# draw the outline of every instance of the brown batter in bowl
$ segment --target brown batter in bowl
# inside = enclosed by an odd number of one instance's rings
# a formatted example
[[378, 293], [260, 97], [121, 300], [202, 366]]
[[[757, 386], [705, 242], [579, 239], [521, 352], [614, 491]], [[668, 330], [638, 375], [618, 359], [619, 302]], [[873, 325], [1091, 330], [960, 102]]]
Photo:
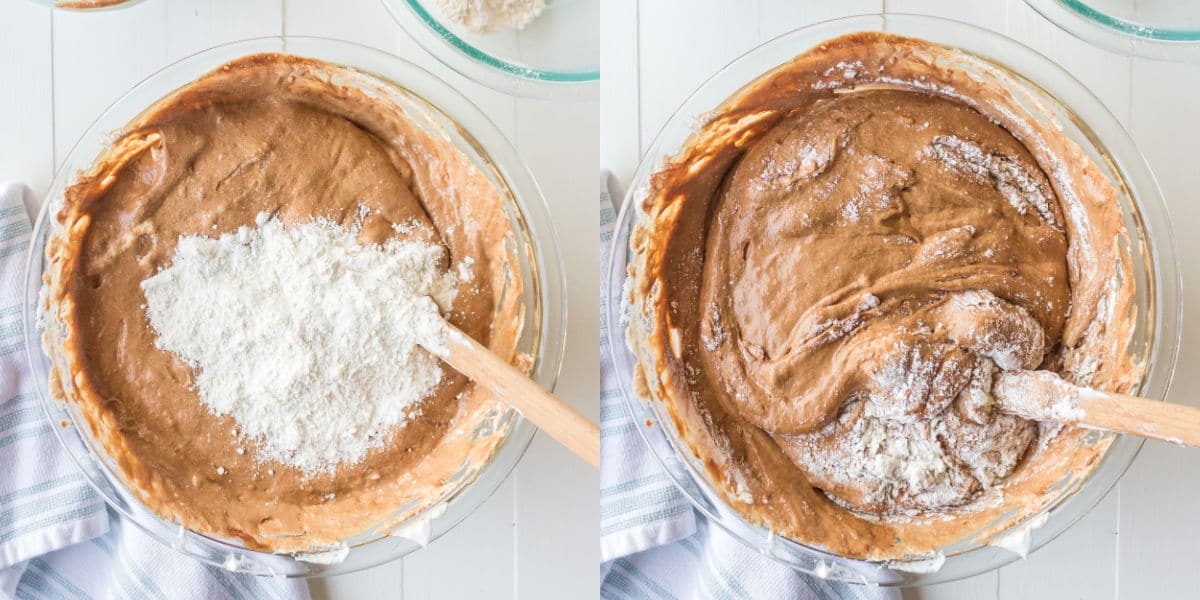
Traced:
[[237, 538], [252, 548], [298, 552], [337, 541], [374, 526], [422, 512], [462, 485], [463, 476], [486, 462], [506, 436], [495, 397], [449, 370], [435, 394], [421, 402], [421, 412], [359, 463], [340, 466], [334, 473], [307, 477], [288, 465], [262, 461], [239, 437], [233, 419], [214, 416], [198, 399], [190, 369], [177, 358], [156, 348], [139, 283], [170, 262], [180, 235], [218, 236], [254, 222], [260, 211], [275, 214], [285, 225], [325, 218], [348, 226], [363, 217], [360, 241], [377, 242], [397, 234], [392, 225], [419, 222], [426, 239], [446, 246], [452, 261], [473, 257], [474, 279], [461, 285], [449, 320], [502, 356], [529, 365], [515, 350], [522, 325], [520, 271], [511, 250], [514, 234], [503, 208], [503, 195], [459, 149], [418, 126], [387, 95], [357, 83], [360, 76], [344, 67], [285, 55], [260, 54], [233, 61], [162, 99], [133, 121], [67, 192], [56, 217], [61, 229], [49, 240], [46, 311], [59, 328], [47, 329], [48, 353], [62, 358], [51, 373], [53, 396], [77, 404], [100, 447], [116, 464], [122, 479], [155, 513], [203, 534]]
[[998, 72], [939, 45], [887, 34], [864, 33], [835, 38], [756, 79], [706, 116], [682, 148], [651, 178], [631, 239], [629, 345], [638, 359], [635, 385], [664, 408], [684, 447], [697, 457], [718, 495], [744, 518], [797, 541], [850, 558], [881, 560], [921, 557], [980, 532], [1001, 530], [1036, 513], [1090, 472], [1108, 444], [1081, 444], [1086, 432], [1037, 424], [993, 411], [986, 395], [994, 369], [1043, 368], [1098, 389], [1129, 391], [1139, 382], [1144, 367], [1126, 350], [1133, 338], [1133, 282], [1126, 229], [1110, 182], [1078, 146], [1058, 130], [1035, 118], [1005, 86]]

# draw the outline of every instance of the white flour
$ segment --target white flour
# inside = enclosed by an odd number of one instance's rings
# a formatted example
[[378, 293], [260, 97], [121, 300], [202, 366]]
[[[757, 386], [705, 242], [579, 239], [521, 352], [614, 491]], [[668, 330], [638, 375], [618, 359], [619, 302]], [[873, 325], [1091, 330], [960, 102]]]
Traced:
[[[1037, 322], [1023, 309], [1002, 301], [986, 290], [970, 290], [950, 295], [937, 318], [952, 340], [977, 355], [966, 384], [943, 376], [944, 360], [929, 348], [903, 345], [872, 374], [873, 384], [859, 413], [848, 409], [822, 432], [797, 436], [789, 441], [796, 449], [790, 456], [811, 474], [861, 490], [864, 503], [885, 508], [895, 515], [964, 504], [979, 490], [997, 485], [1012, 472], [1035, 436], [1036, 426], [1019, 418], [994, 411], [993, 389], [995, 374], [1004, 369], [1024, 369], [1041, 363], [1043, 356], [1043, 334]], [[878, 305], [878, 298], [863, 298], [860, 309]], [[923, 338], [932, 331], [919, 331]]]
[[534, 20], [546, 7], [546, 0], [435, 0], [446, 17], [473, 32], [486, 33], [504, 29], [522, 29]]
[[1078, 403], [1083, 394], [1093, 397], [1103, 397], [1103, 393], [1086, 388], [1079, 388], [1066, 381], [1057, 373], [1046, 371], [1017, 371], [1001, 374], [996, 380], [993, 393], [1005, 410], [1029, 419], [1065, 423], [1078, 422], [1086, 415]]
[[363, 246], [357, 243], [357, 228], [344, 229], [326, 219], [288, 228], [263, 212], [256, 228], [245, 227], [216, 239], [188, 235], [178, 241], [173, 264], [142, 283], [149, 320], [158, 334], [157, 347], [175, 354], [194, 369], [199, 397], [215, 414], [235, 418], [240, 437], [257, 444], [259, 461], [278, 461], [299, 468], [305, 475], [332, 472], [338, 464], [360, 462], [371, 448], [382, 444], [389, 430], [404, 423], [443, 377], [438, 360], [418, 346], [439, 347], [443, 338], [439, 311], [451, 308], [456, 292], [454, 271], [441, 268], [446, 250], [434, 244], [393, 239], [383, 245]]
[[1020, 214], [1026, 214], [1031, 208], [1048, 224], [1059, 227], [1052, 209], [1053, 199], [1050, 192], [1016, 160], [1006, 155], [986, 152], [975, 144], [954, 136], [938, 136], [933, 141], [933, 145], [929, 148], [930, 154], [948, 167], [994, 186]]

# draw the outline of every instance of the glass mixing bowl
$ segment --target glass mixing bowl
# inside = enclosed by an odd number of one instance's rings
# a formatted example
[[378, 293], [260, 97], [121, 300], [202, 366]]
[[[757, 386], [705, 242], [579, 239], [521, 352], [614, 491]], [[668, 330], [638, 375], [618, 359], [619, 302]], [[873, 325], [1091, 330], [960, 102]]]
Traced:
[[1188, 0], [1025, 0], [1030, 7], [1067, 32], [1085, 41], [1118, 53], [1149, 58], [1193, 62], [1200, 62], [1200, 3]]
[[600, 0], [548, 0], [545, 10], [531, 23], [520, 31], [507, 30], [483, 34], [475, 33], [444, 17], [436, 2], [429, 0], [381, 0], [398, 24], [426, 50], [447, 66], [469, 79], [510, 95], [558, 100], [580, 100], [594, 98], [599, 88], [600, 29], [597, 25], [600, 15]]
[[48, 6], [65, 10], [86, 11], [93, 11], [111, 10], [121, 8], [126, 8], [145, 0], [33, 0], [34, 2]]
[[[1164, 399], [1171, 378], [1179, 346], [1180, 292], [1178, 264], [1169, 221], [1155, 178], [1125, 130], [1090, 91], [1055, 63], [1007, 37], [959, 22], [922, 16], [888, 14], [855, 16], [804, 27], [768, 41], [723, 68], [701, 86], [670, 117], [648, 149], [633, 178], [616, 224], [609, 270], [609, 323], [628, 324], [631, 317], [623, 289], [629, 263], [630, 233], [653, 174], [661, 167], [663, 158], [675, 154], [694, 131], [694, 122], [752, 80], [823, 41], [854, 31], [881, 31], [918, 38], [960, 50], [1000, 68], [1026, 88], [1071, 139], [1081, 146], [1113, 184], [1130, 237], [1130, 251], [1136, 282], [1137, 321], [1132, 352], [1146, 362], [1147, 371], [1137, 393], [1148, 398]], [[889, 586], [924, 585], [957, 580], [1000, 567], [1019, 558], [1017, 554], [994, 545], [1014, 533], [1031, 530], [1031, 549], [1039, 548], [1070, 527], [1102, 499], [1129, 466], [1142, 446], [1141, 438], [1094, 432], [1085, 443], [1112, 442], [1099, 464], [1080, 486], [1060, 486], [1047, 509], [993, 535], [974, 537], [941, 549], [946, 561], [936, 572], [911, 572], [882, 563], [846, 559], [778, 535], [746, 520], [724, 503], [706, 477], [703, 465], [681, 441], [673, 421], [657, 401], [636, 396], [631, 378], [635, 358], [624, 343], [625, 327], [612, 327], [606, 332], [623, 395], [633, 418], [652, 453], [699, 512], [741, 541], [771, 558], [807, 573], [836, 580]]]
[[[227, 61], [258, 52], [282, 52], [321, 60], [351, 68], [364, 76], [365, 83], [385, 92], [415, 122], [435, 136], [449, 140], [483, 172], [506, 200], [505, 211], [516, 234], [512, 251], [526, 285], [521, 297], [525, 324], [517, 349], [535, 358], [530, 376], [546, 389], [554, 388], [561, 364], [566, 316], [563, 273], [556, 237], [542, 193], [514, 148], [483, 112], [452, 87], [416, 65], [384, 52], [348, 42], [306, 37], [270, 37], [230, 43], [199, 52], [151, 75], [113, 103], [91, 126], [67, 156], [55, 178], [35, 225], [28, 261], [25, 294], [29, 304], [24, 324], [28, 358], [42, 404], [62, 443], [89, 481], [115, 510], [161, 542], [204, 562], [254, 574], [293, 577], [341, 574], [363, 569], [406, 555], [453, 528], [476, 509], [497, 489], [523, 455], [537, 429], [513, 410], [504, 410], [490, 426], [508, 433], [492, 457], [478, 469], [465, 469], [455, 477], [452, 490], [435, 506], [401, 523], [382, 525], [345, 540], [325, 555], [292, 556], [247, 550], [239, 541], [210, 537], [186, 530], [153, 514], [126, 488], [112, 459], [101, 450], [75, 403], [57, 403], [46, 391], [51, 359], [42, 351], [39, 297], [45, 264], [45, 243], [55, 224], [52, 207], [60, 203], [65, 189], [70, 186], [127, 123], [157, 100]], [[348, 547], [344, 560], [329, 560]]]

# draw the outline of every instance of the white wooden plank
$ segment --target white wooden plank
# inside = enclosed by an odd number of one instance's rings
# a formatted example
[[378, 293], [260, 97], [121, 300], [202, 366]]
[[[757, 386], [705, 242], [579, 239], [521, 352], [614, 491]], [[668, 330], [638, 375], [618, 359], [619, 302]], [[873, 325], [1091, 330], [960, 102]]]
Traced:
[[66, 154], [96, 117], [117, 98], [135, 84], [167, 63], [168, 32], [165, 26], [168, 7], [166, 2], [143, 2], [121, 10], [94, 12], [54, 11], [53, 21], [55, 42], [53, 51], [54, 69], [55, 140], [56, 159], [62, 162]]
[[1028, 559], [1019, 561], [1001, 569], [999, 573], [998, 597], [1002, 600], [1056, 600], [1070, 598], [1093, 600], [1113, 600], [1117, 599], [1116, 586], [1118, 521], [1120, 497], [1114, 490], [1081, 520], [1058, 538], [1031, 555]]
[[734, 4], [720, 0], [656, 0], [639, 3], [639, 72], [641, 141], [647, 146], [667, 119], [689, 94], [717, 70], [754, 46], [759, 37], [758, 0], [740, 1]]
[[522, 150], [515, 142], [517, 100], [507, 95], [475, 82], [455, 72], [442, 64], [418, 46], [414, 41], [401, 31], [397, 30], [396, 35], [390, 48], [384, 48], [404, 59], [419, 65], [452, 86], [469, 99], [487, 116], [517, 149]]
[[421, 67], [449, 83], [474, 102], [511, 140], [515, 121], [515, 103], [512, 98], [471, 81], [447, 68], [425, 51], [396, 24], [390, 14], [379, 0], [347, 0], [338, 5], [338, 10], [330, 10], [326, 0], [285, 0], [284, 28], [287, 34], [326, 37], [350, 41], [386, 51]]
[[[407, 600], [439, 600], [443, 598], [492, 598], [500, 600], [517, 598], [514, 547], [514, 518], [517, 482], [511, 475], [489, 500], [457, 527], [423, 550], [413, 553], [404, 559], [403, 597]], [[366, 583], [346, 588], [345, 598], [366, 597], [365, 592], [376, 571], [395, 568], [396, 562], [385, 567], [359, 574], [357, 579]]]
[[55, 145], [59, 161], [92, 121], [113, 101], [136, 83], [169, 63], [214, 45], [251, 37], [278, 34], [281, 28], [281, 0], [260, 0], [250, 3], [233, 0], [173, 0], [169, 2], [145, 2], [117, 11], [88, 12], [54, 11], [55, 42], [54, 47], [55, 114], [56, 118]]
[[[454, 71], [440, 62], [434, 55], [422, 48], [398, 25], [395, 29], [396, 40], [393, 50], [396, 54], [421, 66], [453, 85], [479, 105], [496, 122], [509, 138], [513, 140], [513, 129], [516, 101], [508, 94], [494, 90]], [[488, 44], [489, 51], [504, 56], [518, 56], [518, 35], [500, 33], [499, 42], [494, 39]]]
[[309, 589], [313, 600], [335, 600], [342, 599], [363, 600], [375, 598], [393, 600], [403, 599], [403, 570], [401, 560], [358, 573], [325, 578], [314, 578], [309, 581]]
[[169, 0], [166, 4], [166, 27], [169, 32], [167, 40], [167, 59], [174, 61], [215, 45], [233, 41], [266, 36], [279, 35], [282, 31], [283, 0]]
[[961, 2], [953, 0], [885, 0], [886, 13], [920, 14], [958, 21], [1004, 33], [1007, 20], [1008, 3], [1004, 1], [972, 2]]
[[761, 43], [779, 35], [804, 26], [842, 17], [858, 14], [877, 13], [883, 10], [884, 0], [846, 0], [838, 2], [795, 2], [772, 0], [761, 0], [759, 7], [759, 39]]
[[512, 143], [515, 139], [517, 100], [509, 96], [468, 79], [446, 67], [416, 45], [414, 41], [398, 30], [390, 51], [407, 60], [421, 66], [454, 87], [479, 107]]
[[994, 600], [997, 596], [997, 581], [994, 572], [954, 582], [917, 588], [907, 588], [902, 591], [902, 600]]
[[1060, 65], [1097, 95], [1123, 124], [1128, 125], [1130, 101], [1130, 77], [1131, 59], [1093, 46], [1070, 35], [1042, 17], [1022, 0], [1008, 0], [1007, 35], [1045, 55]]
[[284, 29], [287, 35], [317, 36], [345, 40], [386, 51], [421, 67], [451, 84], [480, 107], [511, 141], [514, 127], [515, 103], [512, 98], [481, 85], [452, 71], [423, 49], [402, 30], [379, 0], [346, 0], [338, 4], [337, 10], [331, 10], [327, 0], [285, 0]]
[[26, 182], [40, 199], [47, 191], [54, 172], [51, 29], [51, 13], [49, 9], [26, 2], [7, 2], [0, 16], [0, 81], [6, 82], [0, 89], [0, 136], [0, 180]]
[[[835, 3], [802, 3], [774, 0], [738, 3], [737, 10], [730, 10], [730, 4], [719, 1], [689, 2], [672, 1], [641, 2], [635, 15], [633, 2], [613, 3], [606, 7], [606, 23], [618, 23], [619, 32], [606, 31], [603, 85], [605, 89], [602, 109], [606, 115], [602, 142], [604, 162], [624, 180], [628, 180], [630, 152], [621, 153], [616, 147], [617, 136], [628, 135], [619, 129], [634, 118], [625, 110], [617, 111], [614, 105], [636, 98], [641, 109], [637, 116], [639, 156], [668, 117], [692, 91], [718, 69], [760, 43], [792, 29], [834, 18], [882, 10], [882, 0], [853, 0]], [[609, 57], [610, 50], [628, 53], [631, 46], [636, 46], [639, 65], [637, 86], [629, 90], [632, 80], [628, 58]], [[612, 99], [607, 90], [613, 90], [622, 97]], [[628, 39], [633, 28], [637, 34], [636, 39]]]
[[335, 4], [325, 0], [284, 0], [284, 32], [288, 35], [305, 35], [327, 37], [352, 41], [377, 48], [388, 49], [394, 42], [398, 28], [380, 0], [344, 0]]
[[601, 165], [625, 183], [630, 181], [639, 161], [643, 147], [641, 137], [638, 83], [638, 0], [604, 2], [602, 7], [601, 66], [602, 75], [600, 108], [602, 133], [600, 137]]
[[[599, 419], [599, 253], [596, 205], [599, 157], [599, 106], [595, 103], [557, 104], [525, 100], [518, 103], [517, 144], [543, 189], [558, 233], [565, 271], [568, 300], [568, 329], [564, 363], [555, 394], [597, 423]], [[516, 553], [517, 598], [543, 598], [566, 597], [599, 589], [599, 566], [599, 473], [539, 432], [515, 474], [518, 484]]]
[[[1200, 186], [1200, 172], [1190, 148], [1200, 132], [1200, 121], [1195, 118], [1195, 99], [1200, 92], [1200, 66], [1134, 60], [1132, 78], [1132, 130], [1134, 139], [1157, 175], [1174, 227], [1183, 277], [1184, 313], [1181, 351], [1169, 401], [1193, 405], [1200, 404], [1194, 392], [1200, 382], [1200, 371], [1192, 367], [1200, 362], [1200, 307], [1193, 300], [1200, 295], [1200, 237], [1190, 233], [1189, 225], [1200, 219], [1200, 205], [1194, 198]], [[1154, 442], [1147, 442], [1136, 461], [1122, 480], [1118, 588], [1120, 598], [1195, 598], [1197, 588], [1192, 580], [1200, 539], [1200, 512], [1195, 509], [1200, 486], [1194, 474], [1200, 471], [1200, 452]]]

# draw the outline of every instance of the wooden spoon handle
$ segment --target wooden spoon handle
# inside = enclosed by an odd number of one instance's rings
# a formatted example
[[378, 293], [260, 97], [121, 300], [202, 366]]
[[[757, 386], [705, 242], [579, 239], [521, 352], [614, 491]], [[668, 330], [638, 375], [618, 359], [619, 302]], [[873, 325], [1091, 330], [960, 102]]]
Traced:
[[580, 413], [540, 387], [523, 373], [494, 354], [490, 350], [447, 322], [445, 341], [445, 352], [433, 352], [451, 366], [475, 382], [492, 390], [502, 402], [515, 409], [558, 442], [598, 470], [600, 463], [600, 438], [598, 426]]
[[1123, 394], [1103, 392], [1073, 385], [1051, 371], [1008, 371], [995, 374], [992, 392], [1002, 410], [1025, 418], [1056, 422], [1141, 436], [1191, 447], [1200, 447], [1200, 408], [1167, 403]]
[[1120, 394], [1114, 394], [1085, 390], [1080, 395], [1077, 403], [1084, 414], [1078, 423], [1083, 426], [1136, 435], [1190, 447], [1200, 447], [1200, 408], [1185, 406]]

